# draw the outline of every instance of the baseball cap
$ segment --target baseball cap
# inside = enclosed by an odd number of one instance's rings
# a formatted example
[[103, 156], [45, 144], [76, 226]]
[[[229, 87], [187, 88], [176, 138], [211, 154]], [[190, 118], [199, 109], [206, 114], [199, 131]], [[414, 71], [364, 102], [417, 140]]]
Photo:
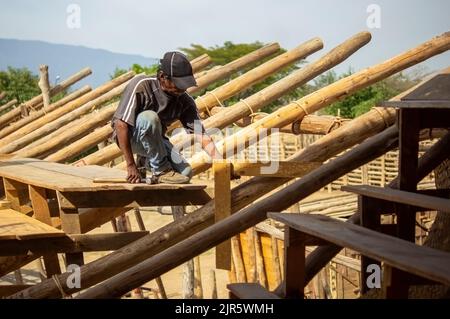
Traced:
[[192, 86], [196, 86], [197, 84], [193, 75], [192, 67], [189, 61], [185, 55], [179, 52], [171, 51], [173, 52], [166, 52], [163, 57], [160, 61], [161, 65], [161, 69], [166, 75], [170, 76], [171, 81], [174, 83], [177, 88], [181, 90], [185, 90]]

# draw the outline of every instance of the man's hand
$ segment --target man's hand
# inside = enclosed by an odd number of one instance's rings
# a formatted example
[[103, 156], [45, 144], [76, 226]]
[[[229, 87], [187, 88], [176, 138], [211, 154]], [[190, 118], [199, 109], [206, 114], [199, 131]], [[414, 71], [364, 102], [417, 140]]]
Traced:
[[127, 165], [127, 181], [130, 183], [139, 183], [140, 181], [140, 174], [138, 170], [136, 165], [133, 163], [129, 165]]

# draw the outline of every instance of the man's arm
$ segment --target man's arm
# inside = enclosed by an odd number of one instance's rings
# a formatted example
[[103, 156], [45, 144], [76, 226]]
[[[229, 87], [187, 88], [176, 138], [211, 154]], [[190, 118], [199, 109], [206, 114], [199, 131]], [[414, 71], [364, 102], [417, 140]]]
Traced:
[[197, 140], [201, 142], [202, 147], [212, 159], [223, 159], [220, 155], [220, 153], [217, 149], [214, 142], [210, 136], [206, 134], [196, 134], [195, 136]]
[[130, 144], [129, 135], [128, 124], [120, 119], [115, 119], [115, 127], [119, 146], [124, 156], [125, 160], [127, 164], [127, 178], [128, 182], [133, 183], [140, 183], [140, 174], [138, 170], [132, 153]]

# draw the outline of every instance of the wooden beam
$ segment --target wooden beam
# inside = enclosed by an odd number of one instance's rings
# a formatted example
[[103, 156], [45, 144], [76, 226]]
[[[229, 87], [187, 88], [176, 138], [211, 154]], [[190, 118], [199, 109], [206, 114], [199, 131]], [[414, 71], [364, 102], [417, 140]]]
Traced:
[[103, 234], [73, 234], [62, 237], [48, 238], [39, 238], [20, 240], [2, 240], [0, 247], [0, 256], [11, 256], [25, 254], [29, 252], [39, 255], [47, 253], [73, 253], [117, 250], [146, 235], [148, 235], [149, 231], [137, 231], [135, 232]]
[[341, 190], [359, 194], [367, 197], [374, 198], [401, 204], [412, 206], [417, 206], [425, 209], [441, 211], [450, 213], [450, 199], [442, 198], [421, 194], [414, 192], [410, 192], [389, 188], [385, 188], [367, 185], [351, 185], [347, 186], [342, 186]]
[[64, 208], [75, 208], [118, 207], [130, 207], [128, 208], [147, 206], [188, 205], [202, 205], [206, 203], [212, 198], [203, 190], [169, 189], [155, 189], [150, 192], [147, 190], [136, 190], [132, 192], [124, 190], [111, 190], [91, 192], [59, 192], [59, 196], [60, 206]]

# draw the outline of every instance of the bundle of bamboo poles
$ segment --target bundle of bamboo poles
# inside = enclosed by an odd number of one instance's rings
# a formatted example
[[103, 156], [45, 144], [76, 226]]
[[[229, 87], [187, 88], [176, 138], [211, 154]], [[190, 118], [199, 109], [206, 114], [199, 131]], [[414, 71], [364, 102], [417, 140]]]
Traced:
[[[214, 220], [213, 201], [178, 221], [168, 225], [120, 250], [91, 263], [81, 267], [82, 290], [114, 275], [114, 277], [83, 293], [79, 297], [105, 297], [118, 296], [174, 267], [265, 219], [266, 211], [280, 211], [305, 197], [338, 177], [392, 149], [396, 144], [397, 129], [393, 127], [373, 138], [369, 139], [337, 159], [332, 161], [311, 173], [279, 192], [242, 209], [269, 191], [285, 183], [290, 178], [274, 178], [257, 177], [245, 182], [232, 190], [232, 211], [237, 213], [211, 226]], [[299, 100], [300, 106], [295, 103], [282, 111], [276, 112], [277, 118], [288, 118], [277, 120], [269, 116], [249, 126], [254, 129], [263, 124], [268, 127], [272, 124], [281, 126], [304, 115], [305, 111], [312, 111], [327, 105], [392, 74], [447, 50], [450, 48], [450, 34], [444, 34], [385, 62], [354, 74]], [[387, 109], [376, 109], [363, 115], [329, 134], [291, 158], [297, 161], [323, 161], [383, 130], [394, 121], [394, 111]], [[46, 280], [13, 296], [38, 298], [59, 296], [59, 290], [54, 280]], [[65, 283], [69, 273], [57, 276], [66, 292], [74, 292], [80, 289], [66, 287]]]
[[[43, 95], [41, 94], [37, 96], [24, 103], [19, 107], [12, 110], [0, 116], [0, 128], [4, 127], [21, 116], [21, 108], [22, 106], [28, 108], [35, 109], [39, 109], [40, 106], [43, 105]], [[85, 68], [60, 83], [54, 87], [49, 90], [49, 96], [51, 97], [61, 92], [69, 87], [92, 73], [91, 68]]]
[[[293, 49], [270, 60], [254, 69], [231, 81], [225, 84], [214, 91], [213, 95], [217, 97], [219, 101], [232, 96], [246, 89], [250, 86], [261, 81], [271, 74], [280, 70], [284, 67], [316, 51], [322, 47], [321, 41], [317, 39], [313, 39]], [[105, 125], [84, 140], [75, 142], [74, 145], [67, 146], [56, 155], [47, 158], [48, 160], [61, 161], [77, 155], [77, 153], [86, 150], [86, 148], [99, 143], [112, 133], [112, 129], [109, 125]], [[120, 150], [114, 145], [110, 145], [100, 150], [90, 157], [83, 158], [83, 163], [89, 164], [103, 164], [110, 161], [110, 157], [114, 158], [120, 155]], [[238, 63], [231, 62], [234, 71], [251, 62], [256, 62], [256, 59], [264, 58], [268, 52], [273, 52], [272, 46], [265, 47], [236, 60]], [[223, 70], [218, 68], [219, 74], [228, 74], [232, 68], [229, 67]], [[211, 96], [211, 92], [205, 95], [196, 99], [206, 99], [206, 96]], [[217, 77], [211, 77], [207, 81], [216, 81]], [[211, 106], [217, 105], [218, 101], [215, 99]], [[110, 153], [114, 154], [104, 156]]]
[[[366, 32], [362, 32], [349, 39], [315, 62], [308, 65], [296, 71], [259, 92], [244, 100], [224, 109], [224, 111], [215, 114], [202, 122], [206, 129], [211, 128], [220, 129], [246, 116], [250, 115], [254, 111], [266, 105], [310, 80], [346, 59], [370, 40], [370, 34]], [[116, 144], [112, 144], [82, 159], [85, 165], [104, 164], [116, 158], [122, 154]], [[176, 135], [171, 138], [171, 142], [180, 150], [186, 143], [190, 144], [190, 138], [184, 140], [182, 135]], [[311, 45], [310, 41], [305, 44], [300, 46]], [[230, 83], [240, 80], [238, 78], [228, 83]], [[230, 84], [225, 84], [225, 90]]]

